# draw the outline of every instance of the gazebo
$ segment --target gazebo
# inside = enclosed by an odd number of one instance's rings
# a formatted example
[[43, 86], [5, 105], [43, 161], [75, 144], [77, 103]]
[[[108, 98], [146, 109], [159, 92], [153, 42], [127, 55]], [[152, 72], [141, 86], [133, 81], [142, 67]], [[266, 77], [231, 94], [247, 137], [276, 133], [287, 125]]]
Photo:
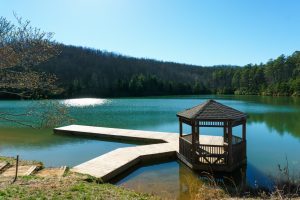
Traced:
[[[212, 100], [209, 100], [204, 103], [176, 114], [179, 119], [179, 130], [180, 134], [179, 143], [179, 149], [178, 158], [188, 166], [193, 169], [198, 170], [216, 171], [225, 172], [231, 172], [246, 163], [246, 121], [247, 115], [237, 110]], [[202, 131], [199, 127], [218, 127], [223, 129], [223, 136], [202, 135]], [[233, 135], [233, 127], [242, 125], [242, 132], [240, 137]], [[183, 123], [191, 126], [191, 133], [187, 134], [183, 134]]]

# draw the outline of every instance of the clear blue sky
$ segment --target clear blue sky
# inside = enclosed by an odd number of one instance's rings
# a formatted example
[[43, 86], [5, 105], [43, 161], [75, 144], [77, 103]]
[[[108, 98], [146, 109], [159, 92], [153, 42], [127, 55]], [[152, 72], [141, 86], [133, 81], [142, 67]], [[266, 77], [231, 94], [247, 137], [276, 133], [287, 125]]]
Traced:
[[47, 31], [54, 32], [56, 41], [68, 44], [84, 46], [115, 52], [136, 57], [142, 57], [200, 65], [234, 64], [243, 65], [250, 63], [256, 63], [265, 62], [282, 54], [289, 55], [300, 48], [300, 1], [295, 0], [190, 0], [85, 0], [0, 0], [0, 15], [13, 20], [13, 11], [23, 18], [31, 21], [33, 25]]

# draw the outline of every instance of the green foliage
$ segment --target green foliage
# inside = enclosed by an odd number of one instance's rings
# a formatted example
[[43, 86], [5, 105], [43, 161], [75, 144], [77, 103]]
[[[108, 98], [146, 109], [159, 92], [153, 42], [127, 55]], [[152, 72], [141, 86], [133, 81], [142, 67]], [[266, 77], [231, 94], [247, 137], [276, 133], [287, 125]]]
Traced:
[[[211, 94], [230, 94], [253, 95], [272, 95], [299, 96], [300, 62], [300, 52], [296, 52], [290, 56], [281, 56], [264, 64], [255, 65], [249, 64], [243, 67], [233, 66], [222, 66], [206, 67], [158, 61], [144, 58], [139, 59], [87, 48], [61, 45], [62, 54], [35, 67], [41, 70], [47, 74], [53, 74], [58, 78], [57, 85], [63, 89], [59, 91], [50, 89], [38, 90], [38, 94], [43, 97], [54, 98], [63, 98], [91, 96], [98, 97], [146, 96], [157, 95]], [[7, 94], [1, 98], [8, 97]]]
[[0, 200], [5, 199], [61, 199], [123, 199], [125, 200], [130, 199], [134, 199], [138, 200], [143, 199], [160, 199], [148, 194], [144, 194], [132, 191], [119, 187], [109, 184], [99, 184], [95, 182], [88, 182], [84, 180], [78, 175], [70, 174], [65, 177], [58, 179], [57, 177], [47, 178], [41, 178], [33, 176], [25, 178], [20, 178], [16, 183], [12, 184], [0, 184]]
[[[90, 96], [101, 97], [143, 96], [154, 95], [198, 94], [211, 93], [212, 77], [212, 73], [217, 70], [228, 68], [223, 66], [213, 67], [202, 67], [168, 62], [164, 62], [148, 59], [138, 59], [119, 55], [102, 51], [72, 46], [63, 46], [61, 55], [39, 66], [39, 68], [48, 73], [55, 74], [59, 81], [61, 87], [64, 88], [64, 92], [60, 94], [47, 93], [46, 96], [51, 97], [65, 98]], [[228, 83], [224, 91], [231, 91]], [[232, 66], [227, 66], [233, 72]], [[227, 80], [231, 81], [230, 76]]]
[[174, 63], [158, 61], [149, 59], [138, 59], [119, 55], [102, 51], [79, 47], [69, 46], [63, 46], [61, 54], [57, 58], [38, 66], [46, 72], [55, 74], [59, 78], [60, 86], [64, 87], [64, 92], [60, 95], [48, 93], [46, 95], [52, 97], [63, 97], [63, 98], [88, 96], [101, 97], [141, 96], [162, 95], [206, 94], [230, 94], [253, 95], [299, 95], [300, 61], [300, 53], [296, 52], [290, 56], [286, 57], [282, 55], [275, 60], [271, 60], [265, 64], [255, 65], [250, 64], [243, 67], [231, 66], [223, 66], [205, 67]]

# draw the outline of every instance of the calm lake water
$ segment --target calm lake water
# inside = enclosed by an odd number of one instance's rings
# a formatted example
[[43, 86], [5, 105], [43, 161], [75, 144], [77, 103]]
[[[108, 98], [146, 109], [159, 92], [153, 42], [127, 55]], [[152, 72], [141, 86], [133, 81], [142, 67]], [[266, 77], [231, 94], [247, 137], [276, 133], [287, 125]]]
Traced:
[[[248, 114], [247, 129], [247, 153], [248, 161], [245, 171], [245, 179], [247, 184], [253, 187], [259, 185], [269, 187], [272, 177], [279, 177], [278, 165], [285, 166], [288, 159], [290, 171], [295, 177], [299, 177], [300, 173], [300, 98], [276, 97], [236, 96], [178, 96], [176, 97], [144, 98], [112, 99], [94, 99], [54, 100], [69, 107], [71, 116], [76, 119], [76, 124], [158, 131], [178, 132], [178, 120], [176, 116], [176, 112], [189, 108], [212, 98], [224, 104], [235, 108]], [[11, 156], [20, 155], [22, 159], [38, 160], [43, 161], [46, 166], [59, 166], [64, 165], [73, 166], [110, 151], [114, 149], [138, 144], [121, 143], [120, 141], [104, 141], [92, 139], [53, 135], [51, 129], [39, 129], [35, 130], [18, 126], [12, 123], [0, 122], [0, 155]], [[199, 176], [177, 161], [174, 161], [140, 167], [116, 181], [116, 184], [139, 191], [153, 193], [166, 197], [187, 199], [191, 197], [188, 191], [189, 183], [193, 182], [202, 183]], [[1, 112], [9, 111], [15, 113], [22, 113], [29, 109], [41, 109], [37, 101], [0, 101], [0, 108]], [[203, 134], [221, 135], [222, 130], [205, 128], [201, 130]], [[233, 133], [239, 135], [239, 129], [235, 129]], [[188, 127], [184, 127], [185, 132], [189, 131]]]

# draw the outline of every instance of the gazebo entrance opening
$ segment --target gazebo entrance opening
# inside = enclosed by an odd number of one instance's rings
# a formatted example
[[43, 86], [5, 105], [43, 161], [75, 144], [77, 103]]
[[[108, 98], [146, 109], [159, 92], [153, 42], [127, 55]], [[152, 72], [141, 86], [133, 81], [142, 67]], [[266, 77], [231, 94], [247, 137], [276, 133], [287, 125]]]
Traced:
[[[246, 162], [246, 114], [212, 100], [209, 101], [187, 110], [177, 113], [179, 120], [179, 131], [180, 135], [179, 144], [179, 153], [178, 157], [186, 164], [193, 169], [200, 170], [208, 170], [230, 172], [239, 167]], [[218, 136], [202, 135], [201, 133], [202, 127], [218, 127], [223, 129], [223, 136]], [[237, 126], [242, 126], [242, 137], [239, 137], [232, 134], [232, 129]], [[191, 133], [184, 135], [183, 132], [183, 124], [191, 125]]]

